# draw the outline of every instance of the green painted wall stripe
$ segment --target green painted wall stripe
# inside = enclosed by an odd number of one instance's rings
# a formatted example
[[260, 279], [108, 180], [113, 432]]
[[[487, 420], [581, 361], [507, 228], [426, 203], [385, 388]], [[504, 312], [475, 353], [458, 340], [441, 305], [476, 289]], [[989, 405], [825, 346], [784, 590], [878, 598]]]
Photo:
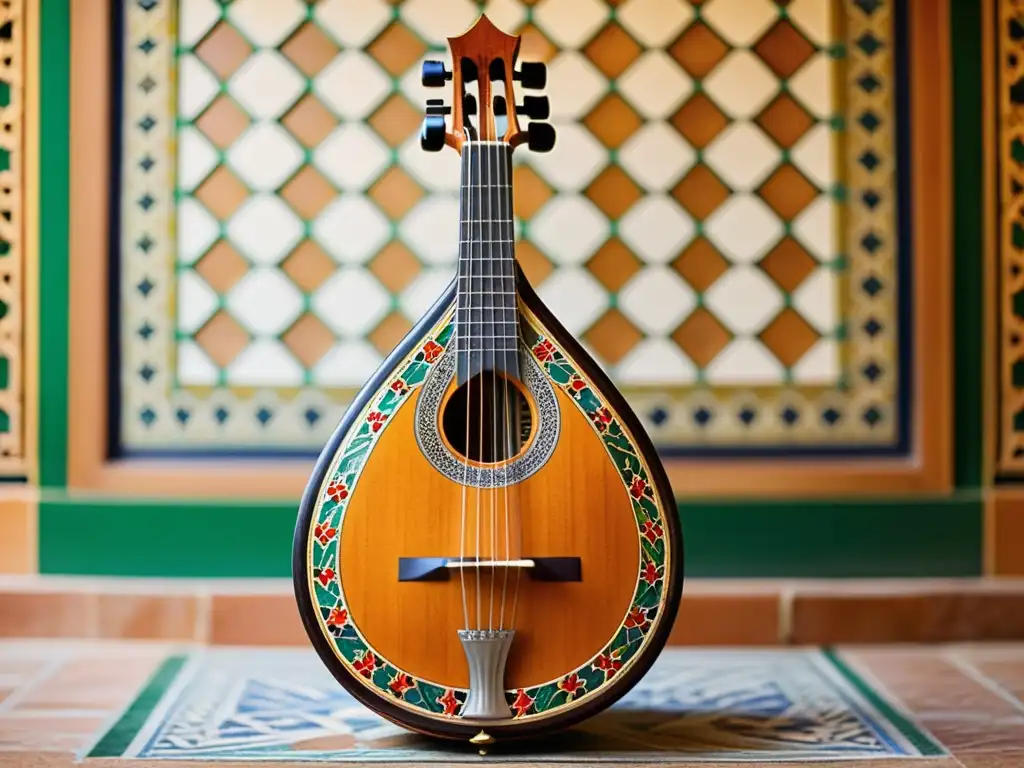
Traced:
[[41, 92], [40, 97], [40, 277], [39, 436], [40, 483], [45, 487], [64, 487], [66, 483], [68, 406], [69, 288], [69, 99], [70, 25], [68, 0], [41, 0], [40, 21]]
[[[976, 576], [981, 574], [982, 508], [980, 493], [961, 496], [907, 500], [784, 502], [703, 502], [683, 505], [681, 511], [687, 559], [686, 572], [689, 577], [935, 577]], [[146, 502], [109, 499], [50, 498], [40, 504], [40, 571], [50, 574], [181, 577], [287, 577], [290, 572], [290, 551], [297, 504], [278, 503], [220, 504], [213, 502]]]

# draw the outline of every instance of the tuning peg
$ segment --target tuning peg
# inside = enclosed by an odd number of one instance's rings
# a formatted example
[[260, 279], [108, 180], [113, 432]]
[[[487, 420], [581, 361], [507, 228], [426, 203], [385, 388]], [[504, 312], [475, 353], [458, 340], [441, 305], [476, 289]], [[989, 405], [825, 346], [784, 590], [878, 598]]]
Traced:
[[554, 128], [549, 123], [531, 122], [528, 128], [527, 135], [529, 150], [537, 152], [549, 152], [554, 146], [556, 137]]
[[520, 67], [520, 71], [514, 74], [514, 79], [519, 80], [523, 87], [529, 89], [543, 89], [546, 84], [546, 64], [539, 62], [523, 62]]
[[442, 99], [428, 99], [426, 103], [427, 104], [426, 111], [426, 115], [440, 115], [442, 116], [450, 114], [451, 108], [445, 105], [444, 104]]
[[548, 97], [539, 96], [524, 96], [522, 105], [518, 107], [519, 111], [528, 117], [535, 120], [543, 120], [548, 118], [550, 114], [550, 107]]
[[452, 73], [446, 70], [443, 62], [437, 61], [429, 60], [423, 62], [421, 78], [422, 85], [426, 87], [442, 87], [446, 81], [452, 79]]
[[434, 114], [428, 114], [425, 118], [422, 124], [420, 138], [421, 148], [427, 151], [434, 152], [441, 150], [445, 146], [446, 130], [445, 120], [443, 116]]
[[477, 104], [475, 96], [471, 94], [465, 94], [463, 100], [463, 113], [471, 116], [476, 114]]

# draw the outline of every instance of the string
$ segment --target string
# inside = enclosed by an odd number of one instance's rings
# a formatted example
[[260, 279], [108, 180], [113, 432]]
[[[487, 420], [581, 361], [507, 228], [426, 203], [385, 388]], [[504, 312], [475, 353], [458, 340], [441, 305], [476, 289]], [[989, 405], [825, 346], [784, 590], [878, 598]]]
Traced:
[[[499, 626], [504, 630], [504, 618], [507, 593], [509, 565], [511, 558], [509, 527], [509, 501], [508, 468], [513, 456], [512, 448], [508, 388], [509, 384], [507, 375], [503, 380], [503, 425], [505, 446], [503, 488], [505, 512], [504, 528], [505, 542], [505, 566], [503, 570], [503, 582]], [[502, 257], [512, 257], [511, 253], [503, 253], [506, 247], [504, 227], [506, 222], [504, 207], [506, 195], [505, 186], [505, 172], [507, 157], [505, 148], [501, 146], [497, 178], [499, 200], [498, 217], [501, 222], [499, 236]], [[507, 340], [503, 340], [503, 348], [511, 347], [514, 358], [518, 356], [518, 334], [509, 346]], [[515, 309], [515, 292], [513, 279], [511, 293], [513, 316], [517, 316]], [[514, 276], [514, 266], [510, 263], [510, 273]], [[512, 240], [512, 231], [508, 232], [508, 241]], [[509, 297], [506, 293], [503, 297], [503, 304]], [[507, 358], [509, 351], [501, 353]], [[506, 278], [503, 272], [502, 281]], [[508, 216], [511, 218], [511, 209]]]
[[[465, 454], [461, 509], [459, 569], [465, 629], [469, 629], [468, 601], [465, 578], [465, 569], [461, 567], [465, 560], [467, 491], [469, 463], [469, 423], [470, 399], [467, 391]], [[462, 337], [466, 337], [465, 330], [469, 318], [465, 303], [471, 300], [472, 292], [465, 294], [459, 290], [459, 311], [456, 321], [456, 333]], [[468, 189], [471, 185], [471, 161], [468, 155], [471, 144], [467, 143], [467, 171], [470, 178], [461, 186], [468, 227], [472, 228], [471, 204], [472, 199]], [[470, 350], [470, 338], [463, 338], [463, 353], [467, 362], [467, 370], [469, 370]], [[472, 281], [472, 251], [470, 245], [469, 256], [469, 276], [470, 288]], [[460, 240], [471, 240], [471, 231], [465, 239], [460, 232]]]

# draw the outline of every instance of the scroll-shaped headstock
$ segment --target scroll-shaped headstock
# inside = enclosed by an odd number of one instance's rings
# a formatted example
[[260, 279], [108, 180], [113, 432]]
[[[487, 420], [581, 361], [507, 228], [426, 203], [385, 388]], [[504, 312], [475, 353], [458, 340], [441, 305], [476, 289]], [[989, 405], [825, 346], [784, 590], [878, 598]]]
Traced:
[[[531, 122], [525, 131], [520, 126], [519, 115], [538, 120], [547, 119], [550, 111], [547, 97], [525, 96], [521, 105], [515, 103], [514, 81], [518, 79], [524, 89], [542, 89], [546, 83], [545, 64], [525, 62], [515, 71], [521, 38], [503, 33], [485, 16], [481, 16], [469, 30], [459, 37], [448, 38], [453, 68], [448, 72], [441, 61], [425, 61], [421, 80], [426, 87], [439, 87], [452, 80], [452, 106], [446, 106], [441, 99], [428, 99], [425, 119], [421, 131], [421, 146], [428, 151], [438, 151], [447, 144], [460, 152], [467, 141], [501, 141], [514, 148], [525, 141], [531, 150], [546, 152], [554, 146], [555, 130], [547, 123]], [[446, 127], [445, 117], [451, 113], [451, 128]], [[476, 94], [470, 92], [470, 84], [476, 82]]]

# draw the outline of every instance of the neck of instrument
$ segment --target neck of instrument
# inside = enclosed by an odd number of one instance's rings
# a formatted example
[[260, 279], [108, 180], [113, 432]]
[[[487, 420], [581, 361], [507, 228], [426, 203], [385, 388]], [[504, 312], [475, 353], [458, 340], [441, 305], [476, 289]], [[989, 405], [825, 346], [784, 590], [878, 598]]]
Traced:
[[518, 378], [518, 323], [515, 281], [514, 226], [512, 203], [512, 170], [510, 149], [504, 142], [466, 142], [462, 152], [462, 178], [460, 198], [460, 237], [456, 318], [458, 363], [457, 372], [459, 385], [485, 370], [504, 372], [513, 377]]

